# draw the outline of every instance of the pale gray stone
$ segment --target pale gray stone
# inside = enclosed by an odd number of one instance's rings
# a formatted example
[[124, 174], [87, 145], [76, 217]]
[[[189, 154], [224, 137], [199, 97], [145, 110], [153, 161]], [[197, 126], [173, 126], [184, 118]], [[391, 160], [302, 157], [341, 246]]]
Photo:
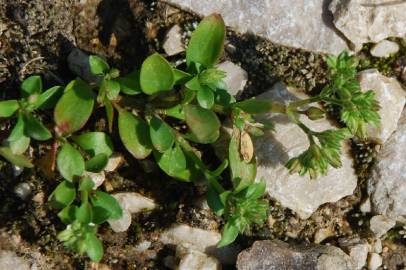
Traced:
[[117, 153], [114, 153], [114, 154], [110, 156], [107, 164], [104, 170], [104, 171], [108, 172], [112, 172], [119, 168], [124, 162], [124, 158], [121, 154]]
[[22, 200], [26, 200], [31, 194], [32, 193], [32, 189], [29, 183], [23, 182], [24, 183], [19, 183], [14, 189], [14, 193]]
[[280, 270], [284, 269], [295, 270], [353, 270], [352, 263], [350, 257], [337, 247], [321, 245], [290, 245], [284, 242], [277, 240], [267, 240], [263, 241], [256, 241], [251, 248], [240, 253], [237, 262], [237, 270]]
[[268, 39], [273, 42], [287, 46], [313, 51], [333, 54], [337, 54], [342, 51], [348, 48], [347, 44], [335, 30], [332, 26], [332, 20], [326, 6], [325, 1], [319, 0], [252, 0], [248, 1], [234, 0], [207, 0], [203, 1], [189, 0], [166, 0], [166, 1], [205, 16], [214, 13], [220, 13], [223, 17], [226, 25], [231, 27], [243, 33], [250, 32]]
[[389, 218], [383, 215], [379, 215], [372, 217], [370, 220], [370, 230], [377, 236], [375, 237], [380, 237], [387, 233], [388, 231], [396, 225], [396, 220], [394, 219]]
[[[357, 184], [357, 179], [352, 166], [352, 160], [349, 151], [349, 147], [347, 143], [343, 143], [342, 167], [337, 169], [330, 167], [327, 175], [316, 179], [312, 179], [307, 175], [303, 177], [297, 174], [290, 174], [285, 165], [289, 159], [298, 155], [307, 149], [309, 145], [306, 134], [295, 124], [290, 121], [286, 115], [271, 113], [272, 114], [262, 116], [258, 119], [270, 119], [274, 124], [274, 131], [267, 131], [263, 136], [254, 138], [254, 144], [258, 167], [257, 170], [257, 179], [265, 178], [267, 186], [267, 190], [270, 196], [280, 202], [282, 206], [290, 208], [298, 214], [303, 219], [309, 218], [314, 211], [321, 205], [328, 202], [335, 202], [344, 197], [352, 194]], [[272, 100], [286, 103], [299, 99], [289, 91], [283, 84], [278, 83], [269, 91], [258, 97], [259, 98]], [[318, 131], [334, 128], [328, 121], [324, 119], [313, 121], [304, 116], [300, 116], [300, 120], [311, 129]]]
[[18, 270], [30, 270], [31, 268], [29, 263], [24, 259], [20, 257], [14, 252], [10, 251], [0, 250], [0, 269], [9, 270], [7, 269]]
[[178, 246], [176, 252], [176, 256], [181, 259], [177, 268], [179, 270], [220, 270], [221, 268], [220, 262], [215, 258], [208, 255], [202, 252], [181, 245]]
[[145, 197], [140, 194], [133, 192], [125, 192], [121, 193], [117, 193], [112, 196], [117, 200], [121, 207], [123, 211], [123, 216], [119, 219], [114, 220], [109, 218], [108, 222], [113, 231], [118, 232], [123, 232], [127, 230], [131, 224], [131, 214], [140, 213], [138, 212], [149, 210], [153, 210], [157, 205], [152, 199]]
[[371, 270], [377, 270], [382, 264], [382, 258], [379, 254], [375, 253], [371, 253], [368, 259], [368, 269]]
[[380, 0], [333, 0], [329, 7], [334, 17], [334, 24], [354, 45], [356, 51], [361, 49], [363, 43], [371, 42], [376, 43], [389, 37], [402, 37], [406, 36], [406, 1]]
[[226, 76], [223, 80], [227, 86], [228, 93], [234, 96], [235, 96], [244, 89], [245, 86], [248, 80], [248, 75], [246, 71], [239, 66], [235, 64], [230, 61], [226, 61], [222, 63], [220, 63], [217, 67], [222, 71], [226, 72]]
[[93, 181], [94, 185], [93, 190], [95, 190], [104, 183], [105, 179], [105, 175], [104, 171], [99, 172], [97, 173], [85, 171], [82, 176], [84, 177], [88, 177], [89, 178]]
[[163, 44], [163, 48], [165, 52], [168, 56], [172, 56], [180, 53], [186, 50], [185, 49], [182, 39], [182, 35], [181, 33], [182, 29], [177, 25], [173, 25], [167, 33], [164, 40]]
[[372, 175], [368, 181], [368, 192], [370, 195], [373, 212], [390, 217], [395, 219], [401, 216], [406, 216], [406, 160], [406, 110], [404, 110], [398, 124], [398, 128], [397, 129], [383, 146], [377, 156], [377, 159], [372, 171]]
[[381, 118], [381, 125], [377, 128], [370, 126], [368, 129], [368, 136], [373, 139], [382, 144], [387, 140], [392, 133], [396, 130], [398, 122], [405, 104], [406, 99], [405, 98], [406, 93], [398, 81], [394, 78], [391, 78], [381, 75], [377, 69], [362, 70], [358, 75], [358, 79], [360, 83], [362, 91], [373, 90], [378, 101], [381, 107], [379, 110], [379, 114]]
[[380, 57], [384, 58], [388, 57], [393, 54], [397, 53], [399, 50], [399, 45], [395, 42], [390, 41], [386, 40], [383, 40], [373, 46], [370, 51], [371, 55], [375, 56], [376, 57]]
[[216, 231], [210, 231], [192, 227], [188, 225], [182, 224], [175, 224], [175, 225], [163, 232], [160, 237], [160, 241], [164, 244], [177, 245], [186, 245], [191, 248], [198, 251], [203, 252], [218, 259], [222, 264], [234, 264], [238, 253], [240, 251], [239, 247], [234, 245], [228, 246], [221, 248], [215, 247], [221, 238], [221, 234]]
[[371, 202], [369, 198], [369, 196], [366, 200], [361, 203], [360, 207], [360, 211], [363, 213], [370, 213], [372, 210]]
[[369, 249], [370, 248], [368, 243], [365, 239], [361, 239], [357, 236], [353, 236], [355, 237], [345, 238], [338, 239], [340, 248], [342, 248], [350, 257], [353, 263], [354, 269], [355, 270], [361, 270], [364, 266], [366, 264], [368, 255]]

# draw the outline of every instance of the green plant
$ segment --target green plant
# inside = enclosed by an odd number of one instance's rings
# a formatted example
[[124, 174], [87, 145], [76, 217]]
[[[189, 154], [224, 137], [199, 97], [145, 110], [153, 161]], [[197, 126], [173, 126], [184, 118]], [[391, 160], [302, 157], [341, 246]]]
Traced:
[[[272, 129], [272, 123], [260, 123], [255, 120], [254, 115], [265, 113], [284, 113], [302, 129], [310, 142], [309, 148], [297, 157], [292, 158], [286, 165], [292, 173], [297, 172], [301, 175], [309, 174], [313, 179], [319, 174], [326, 174], [329, 166], [340, 167], [341, 142], [350, 135], [366, 137], [366, 125], [379, 125], [378, 106], [372, 91], [362, 92], [355, 78], [357, 61], [355, 57], [342, 53], [337, 57], [326, 57], [330, 72], [330, 83], [316, 96], [286, 105], [271, 101], [259, 100], [254, 98], [238, 102], [228, 93], [223, 79], [226, 74], [215, 67], [222, 53], [225, 36], [225, 27], [221, 16], [214, 14], [203, 19], [192, 35], [186, 54], [186, 66], [183, 71], [174, 67], [162, 56], [155, 53], [146, 58], [141, 67], [124, 76], [99, 56], [90, 56], [89, 61], [92, 73], [100, 77], [100, 84], [90, 85], [78, 78], [67, 85], [63, 94], [56, 104], [54, 112], [55, 130], [55, 142], [49, 163], [56, 163], [58, 171], [64, 179], [51, 195], [50, 200], [55, 208], [60, 209], [59, 218], [69, 226], [57, 236], [67, 246], [80, 253], [86, 252], [92, 260], [99, 261], [103, 253], [101, 243], [96, 236], [97, 225], [109, 219], [121, 218], [121, 210], [115, 199], [108, 194], [95, 190], [94, 183], [86, 176], [85, 171], [98, 172], [104, 169], [114, 148], [107, 134], [100, 132], [87, 132], [76, 135], [85, 125], [92, 114], [95, 105], [105, 107], [109, 132], [117, 125], [120, 139], [127, 150], [137, 159], [154, 158], [159, 167], [169, 176], [180, 181], [191, 182], [207, 181], [207, 202], [215, 214], [223, 217], [225, 221], [223, 236], [218, 245], [225, 246], [231, 243], [254, 223], [262, 223], [267, 219], [268, 205], [262, 198], [265, 192], [265, 181], [256, 181], [256, 160], [251, 136], [262, 136], [267, 129]], [[221, 120], [228, 117], [232, 124], [227, 156], [216, 168], [213, 161], [205, 165], [201, 146], [215, 143], [220, 138]], [[300, 120], [300, 115], [305, 115], [312, 121], [326, 116], [322, 107], [308, 105], [319, 102], [339, 107], [340, 119], [348, 128], [326, 130], [321, 132], [314, 132]], [[16, 109], [12, 102], [0, 108], [4, 116], [12, 115]], [[225, 170], [229, 167], [231, 188], [225, 189]], [[2, 154], [12, 162], [11, 157]], [[62, 146], [57, 154], [58, 145]]]
[[45, 141], [52, 138], [52, 134], [35, 115], [36, 110], [43, 110], [52, 108], [58, 100], [62, 93], [63, 89], [62, 87], [58, 86], [53, 87], [45, 91], [43, 89], [42, 81], [40, 76], [31, 76], [24, 80], [22, 83], [20, 92], [22, 97], [20, 100], [12, 100], [0, 101], [0, 118], [5, 118], [16, 117], [17, 121], [9, 136], [4, 143], [5, 146], [0, 147], [0, 155], [16, 165], [23, 167], [32, 167], [32, 165], [27, 158], [22, 155], [29, 147], [31, 139], [39, 141]]

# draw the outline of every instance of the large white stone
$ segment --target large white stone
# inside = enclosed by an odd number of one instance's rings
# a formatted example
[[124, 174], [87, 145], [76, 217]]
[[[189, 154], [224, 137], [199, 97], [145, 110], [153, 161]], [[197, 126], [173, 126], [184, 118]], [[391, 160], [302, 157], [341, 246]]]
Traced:
[[[290, 121], [286, 115], [272, 113], [264, 116], [258, 119], [270, 119], [274, 124], [274, 131], [267, 131], [264, 136], [258, 137], [254, 139], [255, 152], [257, 156], [257, 179], [264, 178], [267, 184], [267, 190], [270, 196], [280, 202], [282, 206], [290, 208], [298, 214], [303, 219], [309, 218], [314, 211], [321, 205], [328, 202], [335, 202], [344, 197], [352, 194], [357, 184], [357, 178], [352, 167], [352, 160], [349, 153], [349, 147], [347, 143], [343, 143], [342, 167], [337, 169], [330, 167], [327, 175], [316, 179], [312, 179], [307, 175], [303, 177], [297, 174], [290, 174], [285, 165], [289, 159], [298, 155], [307, 149], [309, 145], [306, 134], [295, 124]], [[278, 82], [272, 89], [258, 97], [259, 98], [272, 100], [286, 103], [298, 99], [296, 96], [289, 92], [285, 86]], [[311, 121], [306, 116], [301, 116], [300, 120], [310, 128], [316, 131], [322, 131], [328, 129], [335, 128], [327, 120], [323, 119], [315, 121]]]
[[376, 215], [370, 219], [370, 230], [378, 237], [380, 237], [387, 233], [388, 231], [396, 225], [396, 220], [394, 219], [389, 218], [383, 215]]
[[381, 107], [379, 111], [379, 114], [381, 118], [381, 124], [378, 128], [372, 127], [368, 127], [368, 136], [381, 144], [385, 142], [396, 129], [398, 122], [406, 101], [405, 97], [406, 93], [402, 88], [399, 82], [394, 78], [390, 78], [382, 75], [375, 69], [370, 69], [360, 72], [358, 75], [358, 79], [360, 83], [362, 91], [373, 90], [376, 96], [376, 98], [379, 102]]
[[221, 266], [219, 262], [216, 258], [209, 256], [202, 252], [188, 248], [184, 246], [178, 246], [176, 252], [177, 257], [180, 258], [180, 261], [177, 269], [180, 270], [220, 270]]
[[131, 214], [140, 213], [138, 212], [149, 210], [153, 210], [157, 206], [153, 200], [142, 195], [134, 192], [125, 192], [121, 193], [117, 193], [112, 196], [117, 200], [121, 207], [123, 211], [123, 216], [119, 219], [114, 220], [109, 218], [108, 222], [113, 231], [118, 232], [124, 232], [130, 227], [131, 223]]
[[248, 80], [248, 75], [246, 71], [239, 66], [235, 64], [230, 61], [226, 61], [222, 63], [220, 63], [217, 67], [221, 70], [225, 72], [226, 72], [226, 76], [224, 79], [225, 84], [227, 85], [227, 89], [230, 94], [234, 96], [236, 96], [239, 92], [243, 90]]
[[28, 262], [22, 258], [17, 256], [17, 254], [11, 251], [0, 250], [0, 269], [9, 270], [30, 270], [31, 268]]
[[342, 248], [350, 257], [353, 263], [354, 269], [357, 270], [361, 270], [364, 266], [366, 264], [369, 250], [369, 246], [368, 242], [364, 239], [360, 239], [359, 237], [355, 236], [356, 237], [346, 238], [342, 238], [338, 240], [340, 248]]
[[370, 51], [371, 55], [375, 56], [376, 57], [380, 57], [384, 58], [388, 57], [392, 54], [394, 54], [398, 52], [399, 50], [399, 46], [396, 42], [385, 40], [383, 40], [373, 46]]
[[223, 17], [226, 25], [232, 27], [241, 32], [252, 32], [279, 44], [303, 49], [313, 51], [336, 54], [348, 48], [347, 44], [336, 32], [332, 27], [332, 18], [330, 18], [325, 1], [321, 0], [229, 0], [207, 0], [203, 1], [191, 0], [166, 0], [167, 2], [178, 5], [183, 8], [193, 11], [201, 15], [208, 15], [212, 13], [220, 13]]
[[372, 42], [376, 43], [389, 37], [402, 37], [406, 36], [406, 1], [380, 0], [333, 0], [329, 7], [334, 17], [334, 24], [354, 45], [357, 51], [361, 49], [363, 43]]
[[237, 256], [240, 249], [236, 246], [233, 245], [222, 248], [217, 248], [216, 245], [220, 241], [221, 237], [221, 233], [214, 231], [210, 231], [192, 227], [188, 225], [182, 224], [176, 224], [168, 229], [162, 233], [160, 237], [160, 241], [164, 244], [177, 245], [186, 245], [191, 248], [198, 251], [203, 252], [209, 255], [216, 257], [221, 263], [226, 264], [234, 264]]
[[377, 160], [372, 172], [372, 176], [368, 181], [368, 192], [370, 195], [373, 212], [393, 218], [397, 218], [401, 216], [406, 216], [406, 150], [406, 110], [404, 110], [398, 123], [398, 128], [382, 147], [377, 156]]

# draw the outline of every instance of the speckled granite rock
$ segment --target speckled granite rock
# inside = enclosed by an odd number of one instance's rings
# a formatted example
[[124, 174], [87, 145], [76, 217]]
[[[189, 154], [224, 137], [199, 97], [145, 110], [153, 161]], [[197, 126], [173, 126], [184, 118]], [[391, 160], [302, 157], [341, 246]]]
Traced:
[[322, 270], [353, 270], [352, 263], [348, 255], [338, 248], [333, 246], [315, 245], [302, 245], [294, 246], [278, 240], [267, 240], [265, 241], [256, 241], [251, 248], [240, 253], [237, 262], [237, 269], [240, 270]]
[[375, 93], [376, 97], [379, 102], [381, 107], [379, 111], [379, 114], [381, 118], [381, 124], [379, 128], [369, 127], [368, 132], [368, 136], [383, 144], [396, 129], [399, 119], [406, 101], [405, 97], [406, 93], [402, 88], [400, 84], [396, 79], [387, 77], [380, 74], [378, 70], [374, 69], [370, 69], [360, 72], [358, 76], [362, 91], [373, 90]]
[[357, 51], [361, 49], [363, 43], [372, 42], [376, 43], [388, 37], [406, 37], [406, 1], [380, 0], [333, 0], [329, 7], [334, 17], [334, 24], [354, 45]]
[[378, 152], [377, 160], [368, 183], [368, 192], [370, 195], [373, 212], [393, 218], [396, 218], [400, 216], [406, 216], [406, 150], [406, 110], [404, 110], [398, 123], [398, 128], [391, 136], [383, 146], [379, 153]]
[[263, 37], [267, 38], [273, 42], [284, 45], [312, 51], [337, 54], [343, 50], [348, 49], [346, 42], [341, 38], [331, 26], [332, 22], [327, 7], [322, 0], [270, 0], [266, 1], [262, 0], [252, 0], [248, 1], [230, 0], [226, 1], [210, 0], [201, 1], [191, 0], [166, 0], [167, 2], [178, 5], [183, 8], [191, 10], [201, 15], [208, 15], [214, 12], [220, 13], [223, 17], [227, 26], [232, 27], [241, 32], [252, 32]]
[[[308, 175], [303, 177], [296, 174], [290, 174], [285, 165], [289, 159], [299, 154], [308, 148], [309, 144], [306, 136], [301, 129], [290, 121], [286, 115], [277, 114], [273, 114], [264, 116], [258, 119], [270, 119], [274, 124], [275, 131], [267, 131], [264, 136], [258, 137], [254, 139], [255, 152], [257, 156], [257, 179], [264, 178], [267, 184], [267, 190], [270, 196], [280, 202], [282, 206], [287, 207], [298, 213], [300, 217], [304, 219], [309, 218], [314, 211], [321, 205], [328, 202], [335, 202], [344, 197], [352, 194], [357, 184], [357, 178], [352, 167], [352, 160], [349, 154], [349, 148], [347, 143], [343, 144], [342, 167], [337, 169], [330, 167], [327, 176], [321, 176], [317, 179], [310, 179]], [[258, 97], [265, 99], [270, 99], [281, 102], [288, 102], [293, 100], [297, 100], [297, 97], [290, 93], [284, 85], [278, 83], [271, 90]], [[311, 128], [317, 131], [319, 131], [334, 128], [327, 120], [323, 119], [315, 121], [310, 121], [306, 116], [301, 116], [300, 119]]]

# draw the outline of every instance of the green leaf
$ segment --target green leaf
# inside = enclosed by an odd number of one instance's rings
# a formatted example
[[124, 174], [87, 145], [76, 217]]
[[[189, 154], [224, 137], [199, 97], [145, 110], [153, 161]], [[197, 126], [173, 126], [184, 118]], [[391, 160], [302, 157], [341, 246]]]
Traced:
[[92, 222], [95, 224], [101, 224], [107, 221], [110, 217], [110, 212], [107, 210], [101, 207], [93, 207], [93, 218]]
[[42, 80], [40, 76], [30, 76], [22, 82], [21, 87], [21, 93], [23, 98], [26, 98], [34, 94], [41, 94], [42, 90]]
[[77, 206], [73, 205], [69, 205], [64, 208], [58, 213], [58, 217], [60, 218], [63, 223], [68, 224], [72, 223], [75, 219], [75, 215], [77, 210]]
[[99, 154], [104, 154], [108, 157], [112, 155], [113, 151], [113, 145], [110, 138], [109, 137], [106, 133], [102, 132], [87, 132], [80, 135], [72, 137], [73, 141], [77, 144], [84, 150], [92, 156], [95, 156]]
[[86, 171], [93, 172], [95, 173], [100, 172], [107, 166], [108, 160], [109, 160], [107, 155], [102, 153], [100, 154], [98, 154], [92, 158], [90, 160], [86, 161], [85, 165]]
[[194, 77], [185, 84], [186, 87], [191, 90], [196, 91], [204, 90], [201, 84], [200, 85], [199, 76], [196, 76]]
[[192, 180], [193, 172], [191, 167], [186, 156], [181, 147], [176, 143], [173, 148], [169, 149], [163, 154], [158, 152], [159, 151], [154, 151], [154, 156], [159, 166], [166, 174], [179, 180], [190, 182]]
[[107, 99], [105, 99], [104, 103], [105, 107], [106, 115], [108, 122], [108, 129], [111, 134], [113, 129], [114, 115], [115, 113], [114, 108], [111, 102]]
[[186, 122], [192, 133], [192, 139], [200, 143], [206, 144], [215, 142], [218, 138], [220, 133], [220, 122], [217, 116], [213, 111], [193, 105], [188, 104], [184, 106]]
[[95, 184], [89, 177], [83, 177], [80, 182], [79, 185], [79, 191], [83, 191], [88, 192], [90, 191], [94, 188]]
[[119, 113], [118, 128], [119, 126], [119, 134], [122, 141], [127, 150], [135, 157], [138, 159], [143, 159], [149, 156], [152, 151], [152, 145], [150, 139], [149, 128], [147, 123], [143, 119], [128, 112], [121, 110]]
[[98, 191], [94, 194], [94, 195], [90, 197], [92, 203], [94, 207], [98, 207], [102, 208], [106, 210], [110, 213], [109, 219], [118, 219], [122, 217], [122, 208], [114, 197], [104, 192]]
[[174, 73], [174, 84], [177, 85], [181, 85], [187, 82], [192, 76], [192, 75], [183, 71], [177, 69], [173, 69]]
[[150, 95], [165, 91], [169, 91], [173, 88], [174, 82], [174, 73], [172, 68], [165, 58], [156, 53], [147, 58], [143, 63], [141, 68], [140, 77], [140, 84], [143, 92]]
[[56, 188], [52, 193], [49, 199], [50, 202], [53, 208], [60, 209], [64, 208], [72, 203], [76, 197], [76, 190], [74, 185], [68, 181], [62, 181]]
[[116, 100], [120, 92], [120, 84], [118, 81], [112, 80], [105, 80], [107, 92], [107, 96], [109, 100]]
[[79, 130], [85, 125], [92, 113], [94, 104], [94, 97], [90, 87], [87, 83], [79, 79], [77, 79], [68, 84], [62, 97], [58, 102], [55, 108], [54, 117], [58, 132], [62, 135], [67, 135], [74, 132]]
[[272, 107], [272, 102], [264, 100], [258, 100], [254, 98], [252, 98], [234, 104], [233, 106], [239, 108], [245, 112], [251, 114], [257, 114], [266, 113], [270, 112], [270, 111]]
[[228, 245], [234, 242], [237, 237], [239, 233], [239, 229], [235, 225], [230, 222], [227, 222], [223, 230], [223, 232], [221, 240], [217, 245], [218, 248], [220, 248]]
[[79, 208], [77, 209], [76, 214], [75, 216], [78, 221], [84, 224], [89, 224], [92, 220], [92, 207], [89, 202], [85, 201], [87, 202], [83, 202]]
[[252, 184], [247, 188], [245, 194], [245, 198], [253, 199], [257, 199], [261, 198], [264, 194], [265, 193], [266, 185], [264, 181], [260, 181], [262, 182]]
[[16, 100], [7, 100], [5, 101], [0, 101], [0, 118], [2, 117], [7, 118], [5, 117], [10, 117], [18, 110], [19, 106], [18, 101]]
[[204, 87], [204, 89], [198, 91], [197, 94], [197, 100], [200, 106], [207, 109], [211, 109], [214, 104], [214, 95], [211, 89]]
[[34, 103], [34, 108], [39, 109], [49, 109], [54, 107], [62, 95], [63, 93], [63, 87], [61, 86], [55, 86], [45, 91], [45, 92], [39, 95]]
[[73, 181], [75, 177], [80, 177], [83, 173], [85, 169], [85, 163], [83, 158], [79, 151], [69, 144], [65, 143], [62, 148], [59, 152], [57, 158], [57, 166], [60, 173], [65, 179], [71, 182]]
[[37, 119], [31, 114], [29, 113], [25, 115], [24, 116], [24, 131], [25, 135], [39, 141], [44, 141], [49, 139], [53, 136], [52, 135], [48, 129]]
[[256, 173], [256, 159], [252, 158], [250, 162], [248, 163], [243, 160], [240, 155], [239, 146], [239, 140], [236, 134], [234, 133], [230, 141], [229, 150], [229, 159], [232, 178], [234, 188], [237, 192], [250, 185], [255, 181]]
[[207, 195], [207, 202], [212, 211], [218, 216], [221, 216], [224, 212], [225, 207], [223, 203], [221, 201], [219, 195], [213, 186], [209, 184], [208, 186]]
[[108, 64], [105, 60], [100, 57], [95, 55], [91, 55], [90, 57], [89, 55], [89, 63], [92, 74], [97, 75], [103, 75], [107, 74], [110, 69], [109, 65]]
[[86, 253], [93, 262], [98, 262], [102, 259], [104, 251], [103, 252], [103, 247], [102, 243], [94, 234], [90, 233], [86, 234], [85, 243], [86, 241]]
[[26, 151], [29, 146], [30, 142], [30, 138], [25, 136], [24, 133], [24, 121], [23, 116], [21, 113], [18, 117], [18, 118], [17, 122], [12, 131], [10, 135], [7, 139], [7, 142], [11, 150], [14, 154], [22, 154]]
[[204, 18], [200, 23], [197, 28], [192, 34], [188, 47], [186, 51], [186, 58], [188, 67], [193, 63], [198, 63], [203, 65], [204, 67], [209, 68], [213, 66], [218, 60], [222, 54], [225, 36], [225, 27], [224, 22], [222, 18], [219, 14], [214, 14]]
[[21, 155], [14, 154], [10, 148], [6, 147], [0, 147], [0, 156], [2, 156], [11, 163], [20, 167], [32, 168], [34, 166], [33, 165], [25, 156]]
[[121, 91], [125, 94], [130, 95], [135, 95], [141, 93], [142, 93], [140, 82], [140, 70], [136, 70], [132, 72], [123, 77], [118, 78], [117, 80], [120, 84]]
[[153, 116], [149, 123], [149, 127], [150, 131], [151, 141], [155, 149], [156, 149], [160, 152], [164, 152], [170, 148], [171, 148], [175, 140], [175, 136], [174, 132], [171, 127], [162, 120], [160, 118]]

